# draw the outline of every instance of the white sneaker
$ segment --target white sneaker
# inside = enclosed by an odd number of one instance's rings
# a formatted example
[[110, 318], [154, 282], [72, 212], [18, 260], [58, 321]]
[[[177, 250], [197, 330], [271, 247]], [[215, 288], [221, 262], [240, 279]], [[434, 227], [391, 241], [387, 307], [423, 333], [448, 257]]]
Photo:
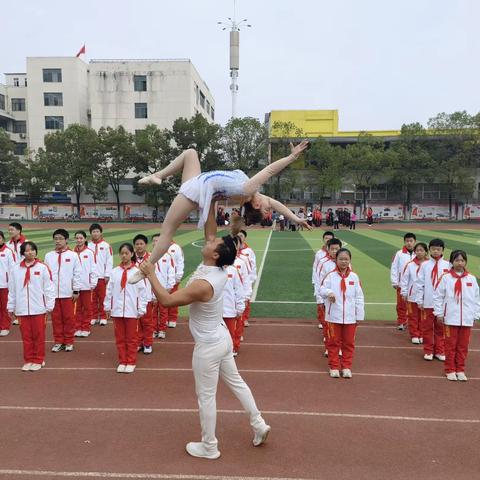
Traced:
[[51, 350], [51, 351], [55, 353], [59, 352], [64, 349], [64, 345], [62, 344], [54, 344]]
[[81, 337], [82, 335], [82, 331], [78, 330], [76, 332], [75, 330], [74, 336], [77, 337]]
[[90, 321], [90, 325], [93, 326], [99, 321], [97, 319], [93, 319]]
[[107, 320], [105, 319], [101, 319], [99, 323], [101, 327], [102, 326], [106, 326], [107, 324]]
[[444, 361], [443, 362], [446, 360], [446, 356], [444, 355], [439, 354], [435, 354], [434, 357], [435, 358], [440, 361]]
[[16, 318], [15, 318], [12, 323], [14, 325], [19, 325], [19, 320]]
[[158, 338], [158, 332], [156, 331], [153, 332], [153, 337], [154, 339]]
[[243, 334], [240, 338], [240, 341], [243, 342], [244, 340]]
[[26, 363], [22, 366], [21, 370], [24, 371], [29, 371], [32, 364], [30, 363]]
[[89, 337], [91, 333], [92, 332], [86, 331], [81, 331], [81, 335], [79, 336], [84, 337]]
[[139, 270], [138, 270], [128, 279], [128, 283], [131, 284], [135, 284], [144, 279], [145, 277], [141, 271]]
[[257, 447], [261, 445], [266, 441], [269, 434], [271, 430], [271, 428], [269, 425], [265, 425], [261, 430], [255, 432], [253, 443], [254, 446]]
[[456, 374], [457, 380], [462, 381], [468, 381], [468, 379], [464, 372], [457, 372]]
[[167, 323], [167, 327], [170, 328], [176, 328], [177, 323], [173, 321], [168, 321]]
[[164, 331], [159, 331], [158, 334], [158, 338], [161, 339], [165, 339], [166, 337], [166, 332]]
[[122, 364], [118, 365], [117, 369], [117, 373], [125, 373], [126, 367], [126, 365], [125, 364]]
[[144, 346], [143, 349], [143, 353], [146, 354], [150, 354], [154, 351], [153, 350], [152, 346]]
[[249, 327], [249, 321], [247, 320], [245, 321], [244, 322], [244, 327]]
[[325, 350], [323, 356], [327, 358], [328, 358], [328, 350]]
[[238, 352], [236, 351], [233, 352], [233, 357], [237, 357], [238, 356]]
[[352, 378], [352, 373], [350, 369], [343, 369], [342, 372], [342, 377], [345, 378]]
[[72, 352], [74, 347], [73, 348], [73, 344], [68, 344], [66, 345], [65, 346], [65, 352]]
[[406, 329], [406, 325], [404, 324], [399, 325], [397, 326], [397, 330], [401, 331], [405, 331]]
[[330, 369], [329, 372], [330, 377], [333, 378], [340, 378], [340, 374], [339, 370], [335, 369]]
[[339, 356], [343, 356], [342, 350], [340, 348], [339, 352]]
[[446, 374], [446, 378], [451, 381], [457, 381], [457, 376], [455, 372], [451, 372], [451, 373]]
[[433, 354], [424, 354], [424, 360], [428, 361], [432, 361], [433, 359]]
[[423, 339], [421, 336], [419, 339], [419, 343], [422, 344], [423, 344]]
[[32, 371], [37, 371], [41, 369], [45, 364], [44, 362], [41, 364], [32, 363], [29, 370]]
[[196, 457], [210, 459], [215, 459], [219, 458], [221, 454], [218, 448], [211, 449], [207, 449], [203, 443], [204, 442], [189, 442], [186, 446], [186, 450], [189, 455]]
[[318, 329], [323, 329], [323, 326], [320, 322], [318, 325]]
[[135, 371], [136, 365], [127, 365], [126, 364], [124, 373], [133, 373]]
[[418, 337], [414, 337], [411, 339], [411, 343], [414, 344], [420, 344], [420, 339]]
[[0, 336], [3, 336], [1, 337], [9, 335], [10, 331], [5, 329], [6, 330], [0, 330]]

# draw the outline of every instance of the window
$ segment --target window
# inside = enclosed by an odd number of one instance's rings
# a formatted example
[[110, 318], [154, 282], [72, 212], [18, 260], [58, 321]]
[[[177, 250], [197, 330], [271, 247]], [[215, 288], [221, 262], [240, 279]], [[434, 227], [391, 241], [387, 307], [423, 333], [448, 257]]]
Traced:
[[147, 91], [147, 79], [146, 75], [134, 75], [134, 91]]
[[199, 88], [197, 84], [195, 82], [194, 86], [194, 90], [196, 103], [197, 106], [199, 103]]
[[200, 106], [201, 104], [202, 108], [205, 108], [205, 100], [206, 100], [205, 96], [201, 90], [200, 91]]
[[207, 99], [206, 104], [206, 110], [208, 115], [210, 115], [210, 103]]
[[53, 130], [58, 129], [63, 130], [64, 126], [64, 117], [62, 116], [46, 116], [45, 119], [45, 129], [49, 130]]
[[19, 86], [19, 78], [14, 78], [13, 81], [14, 86], [17, 87]]
[[27, 87], [27, 79], [25, 76], [24, 81], [24, 86]]
[[26, 121], [16, 121], [14, 122], [13, 131], [15, 133], [21, 133], [25, 134], [26, 132]]
[[61, 93], [44, 93], [44, 106], [63, 106], [63, 94]]
[[211, 107], [211, 117], [213, 121], [215, 118], [215, 112], [213, 107]]
[[12, 104], [12, 111], [25, 111], [25, 99], [23, 98], [12, 98], [11, 102]]
[[148, 114], [147, 103], [135, 103], [135, 118], [148, 118]]
[[0, 94], [0, 108], [1, 110], [5, 110], [5, 96], [2, 94]]
[[43, 81], [46, 82], [62, 82], [62, 73], [61, 69], [43, 69]]
[[27, 144], [25, 143], [15, 143], [14, 146], [14, 154], [17, 155], [24, 155], [27, 147]]

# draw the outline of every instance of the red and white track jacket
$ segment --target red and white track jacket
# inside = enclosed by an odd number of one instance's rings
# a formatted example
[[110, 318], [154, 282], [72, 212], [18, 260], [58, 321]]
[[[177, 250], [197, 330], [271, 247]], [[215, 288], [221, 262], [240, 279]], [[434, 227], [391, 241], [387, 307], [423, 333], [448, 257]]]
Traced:
[[417, 275], [414, 287], [414, 291], [416, 292], [414, 301], [420, 306], [427, 308], [433, 308], [433, 297], [435, 288], [441, 276], [449, 271], [451, 267], [449, 262], [441, 257], [437, 262], [433, 257], [422, 263]]
[[235, 259], [233, 266], [236, 268], [241, 278], [242, 278], [245, 297], [246, 303], [251, 298], [253, 291], [252, 285], [248, 280], [250, 273], [248, 266], [248, 264], [243, 257], [243, 260], [241, 257], [237, 256]]
[[80, 251], [75, 248], [74, 251], [78, 256], [80, 263], [81, 268], [80, 291], [86, 291], [93, 290], [97, 285], [98, 281], [98, 277], [97, 266], [94, 252], [86, 246]]
[[256, 256], [253, 250], [249, 245], [245, 243], [243, 248], [239, 252], [240, 258], [244, 259], [248, 265], [249, 273], [250, 271], [249, 278], [250, 283], [252, 288], [257, 279], [257, 267]]
[[328, 273], [336, 269], [336, 265], [335, 260], [331, 259], [327, 254], [317, 266], [317, 270], [315, 275], [314, 292], [316, 299], [317, 304], [323, 304], [324, 300], [320, 293], [320, 288], [324, 279]]
[[175, 274], [175, 283], [178, 284], [180, 283], [183, 277], [184, 273], [184, 256], [182, 248], [176, 242], [172, 242], [167, 252], [170, 254], [173, 263]]
[[155, 270], [157, 278], [164, 289], [165, 288], [168, 292], [175, 287], [176, 283], [176, 276], [175, 263], [172, 257], [169, 253], [165, 253], [160, 259], [155, 266]]
[[88, 248], [90, 248], [95, 254], [97, 264], [98, 278], [101, 279], [109, 278], [113, 267], [113, 252], [111, 246], [103, 239], [98, 242], [92, 241], [88, 243]]
[[407, 263], [415, 258], [415, 252], [410, 252], [404, 247], [396, 253], [393, 258], [391, 266], [390, 279], [391, 277], [391, 283], [393, 287], [400, 287], [401, 276]]
[[227, 281], [224, 288], [223, 295], [223, 318], [234, 318], [241, 315], [244, 312], [246, 303], [246, 296], [244, 288], [244, 280], [241, 276], [240, 271], [234, 265], [230, 265], [226, 268], [227, 276]]
[[[444, 317], [444, 321], [445, 325], [456, 326], [465, 326], [469, 327], [473, 326], [474, 320], [480, 318], [480, 296], [478, 284], [475, 276], [468, 273], [461, 279], [455, 278], [451, 272], [442, 275], [434, 292], [434, 315]], [[461, 289], [457, 288], [455, 293], [457, 280], [460, 280]]]
[[8, 297], [7, 310], [18, 316], [23, 316], [40, 315], [52, 311], [55, 305], [55, 291], [51, 273], [48, 266], [38, 260], [28, 269], [24, 260], [15, 265], [11, 272], [11, 280], [9, 283], [9, 293]]
[[[325, 304], [326, 322], [345, 324], [353, 324], [364, 319], [364, 296], [358, 275], [349, 270], [347, 275], [344, 279], [344, 290], [342, 290], [342, 278], [337, 269], [327, 274], [320, 289], [320, 294], [325, 300]], [[336, 301], [333, 303], [327, 298], [330, 293], [334, 293]]]
[[8, 248], [9, 248], [13, 251], [15, 255], [15, 259], [16, 263], [20, 263], [23, 259], [24, 257], [21, 256], [20, 251], [21, 246], [27, 241], [26, 237], [22, 235], [21, 234], [17, 242], [10, 240], [7, 244]]
[[[147, 296], [148, 302], [153, 301], [154, 297], [152, 290], [151, 285], [148, 279], [144, 277], [144, 279], [140, 281], [143, 282], [145, 286], [147, 292]], [[137, 268], [145, 261], [150, 257], [150, 253], [146, 252], [144, 256], [142, 258], [136, 257], [136, 260], [135, 265]]]
[[0, 289], [4, 289], [8, 288], [9, 278], [11, 275], [11, 271], [16, 263], [16, 259], [15, 255], [12, 250], [4, 244], [0, 247]]
[[145, 283], [141, 281], [135, 284], [129, 284], [128, 279], [138, 270], [135, 266], [127, 270], [126, 284], [122, 288], [122, 278], [124, 270], [121, 265], [112, 270], [109, 282], [107, 286], [106, 296], [104, 302], [104, 307], [106, 312], [110, 312], [112, 317], [125, 318], [138, 318], [145, 315], [148, 302], [152, 299], [148, 297], [147, 290]]
[[312, 271], [312, 284], [315, 285], [316, 281], [315, 282], [316, 278], [317, 269], [320, 263], [327, 255], [327, 253], [325, 247], [322, 247], [321, 249], [317, 251], [314, 257], [314, 259]]
[[56, 298], [68, 298], [72, 297], [74, 291], [80, 291], [81, 283], [81, 276], [82, 272], [79, 258], [77, 254], [71, 250], [68, 249], [61, 252], [53, 251], [48, 252], [45, 256], [45, 263], [51, 271], [54, 284]]
[[[418, 262], [419, 261], [415, 258], [406, 264], [403, 271], [401, 276], [400, 287], [400, 292], [403, 297], [407, 297], [408, 302], [416, 302], [416, 292], [414, 286], [414, 284], [417, 279], [418, 274], [422, 264]], [[427, 263], [425, 261], [421, 263]]]

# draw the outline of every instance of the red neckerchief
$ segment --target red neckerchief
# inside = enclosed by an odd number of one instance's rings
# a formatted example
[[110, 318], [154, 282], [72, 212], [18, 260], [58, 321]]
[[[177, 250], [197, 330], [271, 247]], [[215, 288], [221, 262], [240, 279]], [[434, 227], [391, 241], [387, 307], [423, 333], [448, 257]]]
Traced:
[[33, 263], [31, 265], [27, 266], [25, 260], [22, 260], [22, 262], [20, 264], [21, 267], [25, 267], [27, 269], [26, 270], [23, 287], [24, 286], [25, 288], [30, 281], [30, 269], [38, 263], [39, 263], [39, 259], [35, 259]]
[[345, 303], [346, 297], [346, 284], [345, 279], [350, 275], [351, 271], [351, 270], [348, 266], [345, 274], [342, 274], [337, 265], [336, 270], [338, 274], [341, 278], [341, 282], [340, 286], [343, 296], [343, 300]]
[[74, 251], [78, 254], [79, 254], [88, 248], [86, 244], [81, 248], [81, 249], [77, 246], [74, 247]]
[[436, 285], [438, 280], [438, 265], [439, 261], [444, 257], [442, 256], [441, 255], [438, 259], [432, 258], [434, 260], [435, 264], [433, 268], [431, 273], [431, 277], [432, 285]]
[[462, 274], [458, 274], [454, 271], [453, 267], [449, 273], [455, 278], [457, 279], [455, 283], [454, 290], [454, 295], [456, 299], [456, 300], [458, 304], [462, 295], [462, 283], [461, 279], [465, 277], [470, 273], [466, 269]]
[[321, 250], [325, 252], [326, 254], [327, 250], [327, 249], [325, 245], [323, 246], [322, 246]]
[[150, 253], [149, 252], [145, 252], [145, 255], [140, 259], [138, 256], [136, 259], [136, 264], [139, 265], [141, 264], [150, 257]]
[[411, 256], [413, 252], [414, 251], [410, 251], [404, 246], [402, 249], [402, 253], [407, 253]]
[[5, 243], [1, 245], [0, 248], [0, 252], [3, 252], [7, 247], [7, 246]]
[[121, 281], [121, 288], [122, 290], [125, 289], [127, 283], [127, 279], [128, 271], [129, 270], [135, 266], [135, 265], [132, 261], [131, 264], [127, 267], [126, 267], [122, 264], [120, 264], [120, 266], [123, 270]]
[[16, 250], [16, 248], [18, 243], [22, 244], [26, 241], [26, 237], [22, 235], [20, 235], [18, 239], [19, 240], [13, 240], [12, 238], [11, 243], [12, 241]]
[[95, 256], [97, 256], [98, 252], [98, 248], [99, 242], [100, 244], [103, 240], [103, 238], [101, 238], [97, 241], [96, 241], [92, 239], [92, 241], [95, 245]]

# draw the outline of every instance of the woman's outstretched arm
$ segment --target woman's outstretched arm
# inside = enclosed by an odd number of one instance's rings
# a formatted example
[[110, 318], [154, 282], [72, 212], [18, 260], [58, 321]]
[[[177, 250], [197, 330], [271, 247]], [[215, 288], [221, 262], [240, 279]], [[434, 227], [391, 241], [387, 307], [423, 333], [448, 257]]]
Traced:
[[287, 207], [280, 202], [272, 198], [262, 194], [262, 199], [264, 204], [266, 205], [268, 209], [273, 210], [284, 215], [285, 217], [294, 222], [303, 226], [308, 230], [312, 230], [312, 228], [307, 222], [307, 221], [298, 217]]
[[246, 182], [244, 186], [244, 191], [245, 195], [253, 195], [254, 193], [259, 191], [260, 187], [268, 181], [272, 177], [276, 175], [296, 160], [301, 153], [306, 149], [309, 143], [307, 140], [303, 140], [301, 143], [294, 147], [293, 144], [290, 144], [291, 150], [291, 154], [270, 164], [263, 169]]

